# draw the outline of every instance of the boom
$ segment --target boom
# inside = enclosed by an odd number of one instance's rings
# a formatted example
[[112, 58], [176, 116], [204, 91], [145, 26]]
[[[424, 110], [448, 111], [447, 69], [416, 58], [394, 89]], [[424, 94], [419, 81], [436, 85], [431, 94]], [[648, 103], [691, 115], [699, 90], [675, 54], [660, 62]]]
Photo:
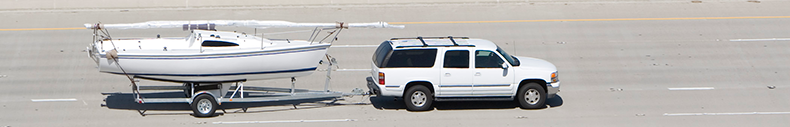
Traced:
[[163, 28], [174, 28], [183, 27], [184, 29], [198, 27], [203, 27], [212, 28], [215, 26], [234, 26], [241, 27], [264, 28], [273, 28], [296, 27], [310, 27], [333, 28], [404, 28], [404, 25], [391, 25], [385, 22], [359, 23], [345, 23], [341, 22], [331, 23], [297, 23], [285, 21], [268, 21], [246, 20], [196, 20], [192, 21], [151, 21], [138, 23], [122, 24], [83, 24], [88, 29], [140, 29]]

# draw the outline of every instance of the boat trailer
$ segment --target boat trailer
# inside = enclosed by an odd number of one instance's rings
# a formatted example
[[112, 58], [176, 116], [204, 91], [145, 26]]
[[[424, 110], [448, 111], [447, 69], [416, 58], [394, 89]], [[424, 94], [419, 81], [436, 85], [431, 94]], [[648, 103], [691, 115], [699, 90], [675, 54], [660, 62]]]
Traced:
[[[191, 108], [195, 117], [207, 117], [216, 116], [215, 111], [220, 110], [227, 114], [226, 109], [239, 108], [245, 113], [249, 107], [258, 107], [280, 105], [293, 105], [295, 110], [297, 105], [304, 103], [312, 103], [321, 102], [328, 105], [336, 104], [338, 100], [345, 100], [344, 97], [360, 96], [367, 97], [371, 95], [359, 88], [354, 89], [351, 93], [346, 93], [329, 90], [332, 69], [336, 63], [335, 59], [326, 54], [328, 61], [327, 73], [324, 90], [317, 90], [295, 89], [296, 77], [291, 77], [291, 88], [258, 87], [252, 86], [245, 86], [242, 81], [219, 83], [184, 83], [183, 86], [139, 86], [140, 79], [136, 78], [133, 80], [136, 85], [132, 85], [133, 89], [132, 96], [137, 104], [170, 104], [187, 103]], [[175, 97], [164, 97], [160, 96], [144, 97], [145, 94], [156, 94], [155, 92], [151, 93], [140, 93], [141, 90], [183, 90], [185, 96]], [[136, 109], [140, 115], [145, 116], [148, 109]], [[107, 93], [102, 94], [113, 96], [113, 94]], [[353, 104], [367, 104], [359, 102]], [[321, 64], [325, 63], [322, 60]], [[104, 104], [101, 106], [108, 106]]]

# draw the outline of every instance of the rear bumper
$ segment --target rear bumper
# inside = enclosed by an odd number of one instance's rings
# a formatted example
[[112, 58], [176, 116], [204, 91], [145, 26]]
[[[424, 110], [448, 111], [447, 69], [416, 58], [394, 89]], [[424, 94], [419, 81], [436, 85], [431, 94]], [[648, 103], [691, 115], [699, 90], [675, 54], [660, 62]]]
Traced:
[[367, 86], [369, 89], [370, 94], [374, 95], [381, 96], [381, 91], [379, 87], [375, 81], [372, 77], [368, 77], [366, 78], [367, 82]]
[[548, 94], [547, 98], [554, 98], [559, 91], [560, 87], [560, 82], [555, 82], [551, 83], [547, 83], [547, 87], [546, 85], [547, 90], [547, 94]]

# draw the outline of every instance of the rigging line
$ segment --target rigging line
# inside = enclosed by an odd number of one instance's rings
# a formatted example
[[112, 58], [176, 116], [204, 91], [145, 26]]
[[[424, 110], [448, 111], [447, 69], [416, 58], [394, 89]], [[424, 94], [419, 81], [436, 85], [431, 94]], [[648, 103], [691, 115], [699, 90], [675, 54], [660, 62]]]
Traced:
[[[333, 36], [331, 35], [336, 33], [334, 32], [338, 32], [338, 29], [333, 30], [335, 31], [330, 32], [330, 34], [329, 34], [320, 41], [319, 40], [319, 45], [321, 43], [326, 39], [331, 36]], [[342, 28], [339, 29], [342, 31]]]
[[270, 35], [285, 34], [295, 33], [304, 32], [309, 32], [313, 30], [299, 30], [297, 31], [291, 31], [277, 32], [269, 33], [265, 33], [266, 35]]
[[310, 39], [311, 45], [317, 38], [318, 36], [319, 38], [320, 32], [321, 32], [325, 29], [315, 29], [318, 31], [314, 32], [314, 37], [312, 34]]
[[318, 31], [318, 27], [316, 27], [312, 32], [312, 33], [309, 39], [307, 40], [311, 42], [312, 45], [313, 39], [314, 34], [315, 36], [317, 29]]
[[[137, 88], [137, 84], [133, 81], [135, 80], [128, 75], [128, 74], [122, 67], [119, 63], [118, 57], [116, 56], [113, 60], [118, 67], [130, 81], [133, 88], [133, 92], [137, 94], [138, 95], [137, 97], [139, 98], [139, 91]], [[107, 29], [101, 29], [102, 33], [106, 35], [109, 39], [111, 43], [113, 46], [113, 50], [115, 50], [116, 54], [117, 55], [117, 50], [118, 52], [116, 45], [115, 45], [109, 32]], [[98, 27], [98, 24], [97, 25]]]
[[340, 31], [341, 33], [343, 28], [340, 28], [338, 32], [337, 30], [337, 34], [336, 32], [335, 34], [332, 41], [330, 41], [330, 45], [336, 41], [337, 41], [337, 37], [340, 33]]

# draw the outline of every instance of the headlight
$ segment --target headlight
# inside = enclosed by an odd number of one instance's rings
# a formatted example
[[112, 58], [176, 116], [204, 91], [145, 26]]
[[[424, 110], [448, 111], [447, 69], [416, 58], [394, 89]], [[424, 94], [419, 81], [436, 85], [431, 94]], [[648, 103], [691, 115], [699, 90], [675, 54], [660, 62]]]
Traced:
[[553, 72], [551, 75], [551, 79], [553, 83], [560, 81], [558, 79], [558, 72]]

